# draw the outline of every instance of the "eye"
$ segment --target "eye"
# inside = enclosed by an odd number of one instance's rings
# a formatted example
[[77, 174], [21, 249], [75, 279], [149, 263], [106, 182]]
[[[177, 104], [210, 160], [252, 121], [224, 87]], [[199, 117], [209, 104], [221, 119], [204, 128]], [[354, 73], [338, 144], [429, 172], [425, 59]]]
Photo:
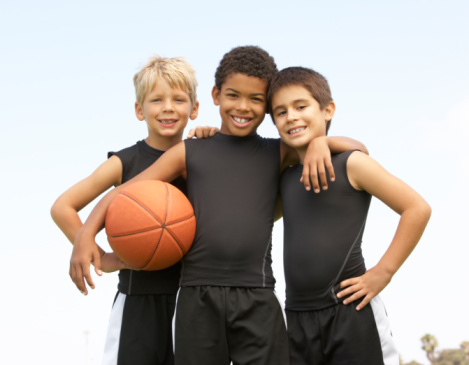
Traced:
[[277, 116], [281, 116], [285, 114], [285, 111], [280, 111], [275, 115]]
[[253, 101], [263, 103], [264, 101], [264, 99], [259, 97], [253, 97], [252, 99]]
[[160, 98], [156, 98], [151, 101], [153, 102], [161, 102], [161, 99]]
[[233, 98], [237, 98], [238, 96], [238, 95], [233, 93], [230, 93], [226, 94], [228, 97]]
[[299, 110], [301, 110], [307, 107], [305, 105], [301, 105], [296, 108]]

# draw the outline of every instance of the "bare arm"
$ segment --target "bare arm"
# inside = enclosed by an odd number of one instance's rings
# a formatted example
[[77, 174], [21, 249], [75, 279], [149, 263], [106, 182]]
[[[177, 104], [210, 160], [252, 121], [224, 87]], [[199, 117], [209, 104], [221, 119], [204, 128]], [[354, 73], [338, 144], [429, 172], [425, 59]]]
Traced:
[[394, 275], [414, 249], [421, 237], [429, 220], [431, 213], [431, 208], [419, 194], [401, 180], [389, 173], [370, 157], [355, 151], [349, 158], [347, 165], [347, 169], [351, 185], [360, 190], [365, 190], [382, 201], [401, 216], [394, 236], [387, 250], [376, 266], [372, 268], [360, 277], [346, 280], [341, 283], [341, 288], [347, 288], [338, 293], [339, 297], [352, 294], [343, 304], [346, 304], [363, 297], [362, 302], [357, 306], [358, 310], [362, 308], [375, 296], [381, 292], [391, 280]]
[[70, 275], [72, 280], [80, 291], [87, 295], [87, 290], [85, 280], [91, 288], [94, 288], [94, 283], [90, 274], [90, 263], [94, 262], [95, 270], [99, 275], [101, 271], [101, 264], [99, 250], [95, 241], [95, 237], [100, 230], [104, 227], [104, 222], [107, 209], [113, 198], [116, 194], [126, 186], [134, 182], [142, 180], [158, 180], [169, 182], [180, 176], [186, 177], [185, 164], [185, 150], [184, 143], [182, 142], [166, 152], [154, 163], [144, 171], [130, 180], [107, 193], [98, 203], [93, 209], [85, 223], [78, 231], [76, 236], [70, 264]]
[[71, 243], [73, 244], [77, 232], [83, 225], [78, 213], [81, 210], [100, 195], [111, 187], [120, 184], [122, 173], [122, 163], [118, 157], [112, 156], [96, 169], [91, 175], [77, 183], [66, 191], [56, 200], [51, 209], [51, 215], [54, 221]]
[[327, 190], [328, 186], [326, 171], [327, 169], [331, 181], [335, 181], [335, 176], [333, 166], [331, 160], [331, 153], [338, 153], [347, 151], [353, 149], [357, 149], [368, 154], [368, 150], [363, 143], [347, 137], [331, 137], [321, 136], [313, 139], [308, 147], [304, 160], [304, 166], [301, 180], [302, 181], [307, 191], [311, 189], [311, 182], [313, 187], [313, 191], [316, 193], [320, 193], [320, 181], [323, 190]]
[[326, 137], [329, 148], [332, 154], [337, 153], [344, 152], [349, 150], [356, 149], [368, 155], [369, 153], [367, 147], [361, 142], [348, 137], [337, 136], [333, 137]]
[[[104, 192], [113, 186], [121, 184], [122, 170], [122, 164], [120, 159], [116, 156], [112, 156], [97, 168], [91, 175], [77, 183], [61, 195], [52, 206], [51, 211], [51, 215], [54, 221], [72, 244], [78, 231], [83, 225], [78, 213], [82, 209]], [[129, 267], [112, 252], [107, 253], [97, 245], [97, 247], [101, 260], [103, 272], [112, 272]]]

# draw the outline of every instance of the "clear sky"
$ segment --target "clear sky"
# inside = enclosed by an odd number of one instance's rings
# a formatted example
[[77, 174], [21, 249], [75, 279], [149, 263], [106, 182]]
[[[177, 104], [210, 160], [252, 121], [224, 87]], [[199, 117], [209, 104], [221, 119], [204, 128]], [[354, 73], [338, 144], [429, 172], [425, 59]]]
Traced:
[[[433, 208], [433, 216], [419, 245], [382, 294], [398, 346], [405, 362], [414, 359], [426, 363], [419, 339], [426, 333], [435, 334], [442, 348], [458, 348], [461, 342], [469, 340], [467, 308], [469, 297], [467, 288], [469, 247], [467, 238], [469, 158], [464, 154], [469, 136], [469, 3], [465, 1], [319, 1], [131, 1], [4, 1], [0, 6], [0, 162], [2, 167], [0, 223], [3, 230], [0, 274], [3, 279], [0, 334], [0, 364], [99, 364], [109, 315], [118, 279], [113, 273], [96, 279], [97, 288], [85, 297], [78, 292], [67, 275], [71, 246], [52, 221], [48, 210], [58, 195], [91, 172], [106, 158], [108, 150], [119, 150], [146, 136], [145, 124], [135, 118], [132, 76], [152, 55], [186, 56], [198, 73], [200, 112], [194, 124], [219, 126], [221, 120], [210, 96], [215, 69], [223, 54], [238, 45], [259, 45], [273, 55], [280, 68], [298, 65], [314, 68], [328, 78], [338, 108], [329, 134], [349, 136], [364, 142], [375, 159], [422, 194]], [[375, 264], [389, 244], [399, 217], [382, 203], [374, 199], [362, 245], [368, 268]], [[284, 291], [282, 264], [282, 222], [277, 223], [274, 232], [274, 263], [278, 294], [283, 303]], [[268, 115], [258, 131], [263, 136], [278, 136]], [[98, 239], [106, 247], [105, 236]], [[86, 219], [88, 207], [81, 216]]]

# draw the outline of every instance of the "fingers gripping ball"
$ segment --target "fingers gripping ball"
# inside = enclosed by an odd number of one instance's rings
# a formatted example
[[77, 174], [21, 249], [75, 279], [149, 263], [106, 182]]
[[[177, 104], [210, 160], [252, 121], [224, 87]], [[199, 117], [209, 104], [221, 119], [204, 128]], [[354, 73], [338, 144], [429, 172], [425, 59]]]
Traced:
[[112, 201], [107, 211], [105, 222], [105, 228], [110, 246], [120, 259], [134, 268], [144, 270], [158, 270], [166, 268], [178, 262], [188, 251], [192, 244], [195, 234], [196, 223], [193, 209], [189, 201], [183, 193], [175, 187], [167, 183], [153, 180], [147, 180], [134, 183], [123, 189]]

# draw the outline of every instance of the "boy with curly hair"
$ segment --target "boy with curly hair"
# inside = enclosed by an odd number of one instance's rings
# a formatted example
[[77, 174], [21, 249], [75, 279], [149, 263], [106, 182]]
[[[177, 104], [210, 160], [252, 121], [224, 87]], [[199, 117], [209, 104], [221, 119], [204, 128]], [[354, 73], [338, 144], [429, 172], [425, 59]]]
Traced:
[[[133, 180], [153, 179], [170, 181], [179, 176], [186, 178], [189, 198], [195, 210], [197, 228], [193, 246], [184, 258], [175, 318], [175, 362], [179, 365], [210, 365], [245, 364], [286, 365], [289, 361], [287, 335], [282, 309], [274, 293], [275, 281], [271, 265], [271, 238], [281, 170], [296, 160], [295, 152], [277, 139], [262, 138], [255, 132], [265, 117], [267, 91], [270, 80], [277, 70], [274, 60], [266, 51], [254, 46], [235, 47], [223, 57], [216, 71], [212, 97], [219, 110], [222, 121], [220, 131], [214, 137], [202, 140], [187, 140], [170, 149], [162, 158]], [[93, 283], [89, 274], [89, 260], [97, 256], [94, 239], [96, 234], [101, 229], [107, 207], [119, 188], [116, 188], [100, 201], [78, 235], [71, 261], [71, 276], [78, 288], [84, 290], [84, 276], [88, 283]], [[338, 145], [340, 150], [356, 147], [358, 143], [331, 138], [331, 145]], [[313, 154], [318, 156], [329, 155], [329, 149], [322, 145], [317, 148], [327, 152]]]

